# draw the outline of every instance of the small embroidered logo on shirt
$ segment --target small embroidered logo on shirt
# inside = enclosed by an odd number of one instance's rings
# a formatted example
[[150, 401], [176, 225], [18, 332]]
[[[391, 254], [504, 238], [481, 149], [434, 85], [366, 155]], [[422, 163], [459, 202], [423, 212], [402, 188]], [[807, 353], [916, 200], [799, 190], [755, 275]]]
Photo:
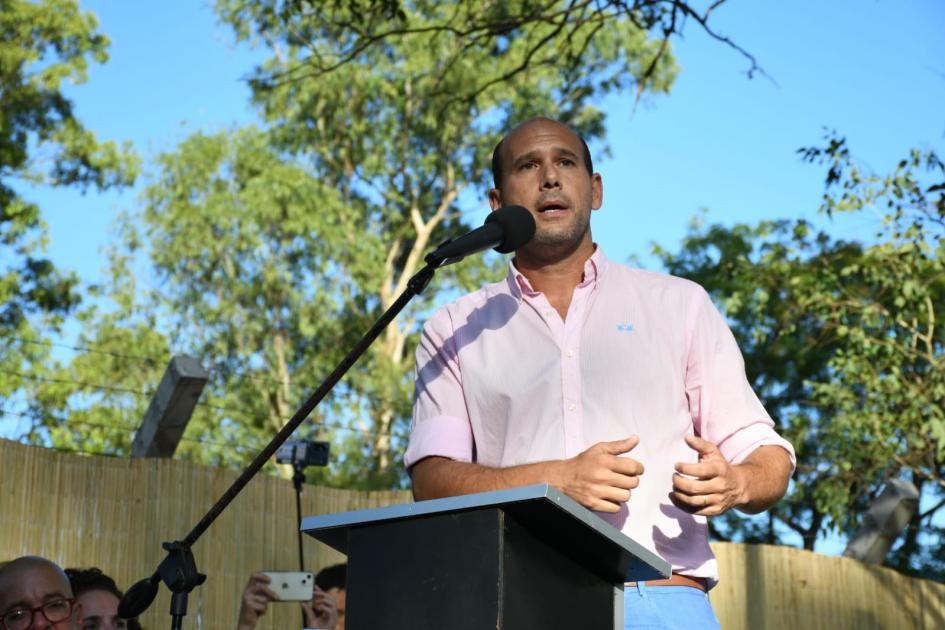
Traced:
[[617, 324], [617, 330], [620, 332], [631, 332], [635, 329], [631, 323], [623, 323], [621, 324]]

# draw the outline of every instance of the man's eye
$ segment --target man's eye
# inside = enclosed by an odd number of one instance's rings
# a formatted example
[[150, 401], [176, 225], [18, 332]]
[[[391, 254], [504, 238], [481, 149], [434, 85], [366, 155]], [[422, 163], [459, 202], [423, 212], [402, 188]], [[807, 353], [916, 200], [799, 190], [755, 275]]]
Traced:
[[3, 615], [3, 619], [6, 624], [11, 625], [15, 622], [21, 620], [26, 617], [30, 615], [30, 611], [27, 609], [18, 609], [9, 612]]
[[564, 158], [559, 161], [560, 166], [561, 165], [566, 166], [572, 166], [576, 163], [571, 159], [567, 158]]

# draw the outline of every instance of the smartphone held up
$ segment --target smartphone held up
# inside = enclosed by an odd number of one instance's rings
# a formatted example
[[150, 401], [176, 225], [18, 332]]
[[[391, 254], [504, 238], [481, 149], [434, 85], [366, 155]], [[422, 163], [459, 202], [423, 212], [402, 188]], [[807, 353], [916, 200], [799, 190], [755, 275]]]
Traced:
[[295, 571], [263, 571], [262, 573], [270, 578], [269, 588], [276, 594], [281, 602], [307, 602], [312, 600], [314, 591], [314, 576], [311, 572]]

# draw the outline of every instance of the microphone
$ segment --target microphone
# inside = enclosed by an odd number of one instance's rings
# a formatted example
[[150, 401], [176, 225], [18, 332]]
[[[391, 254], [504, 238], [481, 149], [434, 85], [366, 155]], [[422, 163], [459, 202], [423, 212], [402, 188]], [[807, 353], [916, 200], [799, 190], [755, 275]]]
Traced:
[[425, 262], [432, 267], [439, 267], [458, 262], [468, 255], [491, 248], [500, 253], [510, 253], [525, 245], [533, 237], [536, 228], [534, 218], [526, 208], [516, 205], [501, 208], [490, 213], [483, 225], [453, 240], [445, 242], [425, 257]]
[[157, 595], [160, 582], [159, 574], [155, 573], [154, 575], [138, 582], [128, 589], [120, 600], [118, 610], [118, 616], [123, 619], [130, 619], [138, 616], [144, 612], [150, 605]]

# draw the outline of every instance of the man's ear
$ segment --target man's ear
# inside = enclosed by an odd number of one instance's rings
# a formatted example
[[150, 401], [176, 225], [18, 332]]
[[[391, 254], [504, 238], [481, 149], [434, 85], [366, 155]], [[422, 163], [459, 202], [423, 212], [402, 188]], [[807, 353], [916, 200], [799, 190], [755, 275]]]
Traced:
[[602, 205], [603, 201], [603, 188], [602, 179], [599, 173], [594, 173], [592, 177], [591, 187], [592, 199], [591, 207], [595, 210], [599, 209]]
[[488, 192], [488, 197], [490, 208], [494, 211], [502, 207], [502, 194], [500, 189], [496, 188], [491, 188]]

